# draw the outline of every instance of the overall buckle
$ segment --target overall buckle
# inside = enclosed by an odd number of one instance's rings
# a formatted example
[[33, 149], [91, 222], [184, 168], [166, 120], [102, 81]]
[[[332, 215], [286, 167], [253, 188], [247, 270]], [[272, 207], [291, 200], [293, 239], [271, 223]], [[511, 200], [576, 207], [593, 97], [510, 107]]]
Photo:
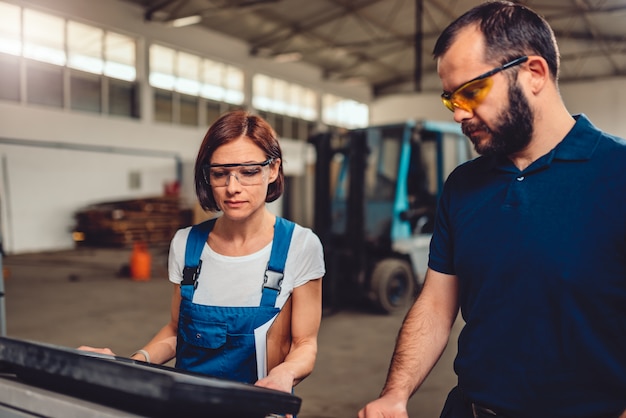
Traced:
[[280, 293], [282, 282], [284, 277], [283, 273], [267, 269], [265, 272], [264, 283], [263, 287], [278, 291]]
[[202, 264], [202, 260], [199, 260], [198, 266], [192, 267], [185, 266], [183, 270], [183, 279], [180, 285], [196, 285], [196, 282], [200, 273], [201, 268]]

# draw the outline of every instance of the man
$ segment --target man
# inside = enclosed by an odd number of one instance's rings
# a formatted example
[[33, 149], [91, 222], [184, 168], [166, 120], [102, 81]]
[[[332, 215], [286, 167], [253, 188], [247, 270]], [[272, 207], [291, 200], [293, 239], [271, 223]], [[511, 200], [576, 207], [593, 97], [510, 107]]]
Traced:
[[453, 22], [438, 39], [434, 52], [444, 92], [441, 97], [481, 156], [459, 167], [448, 177], [440, 202], [430, 250], [429, 268], [421, 295], [407, 314], [399, 334], [382, 395], [359, 411], [359, 417], [407, 417], [406, 403], [428, 375], [444, 349], [460, 307], [465, 324], [459, 337], [455, 369], [459, 383], [450, 393], [440, 417], [577, 418], [626, 417], [626, 141], [601, 132], [583, 115], [571, 116], [561, 100], [557, 82], [560, 56], [552, 30], [543, 19], [522, 5], [499, 1], [481, 4]]

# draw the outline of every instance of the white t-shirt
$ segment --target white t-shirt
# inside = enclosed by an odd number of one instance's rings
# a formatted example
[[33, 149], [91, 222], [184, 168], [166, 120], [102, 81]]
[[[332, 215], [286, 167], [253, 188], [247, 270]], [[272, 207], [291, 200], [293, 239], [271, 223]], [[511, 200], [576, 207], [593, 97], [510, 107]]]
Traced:
[[[193, 303], [216, 306], [259, 306], [261, 298], [265, 271], [269, 260], [272, 242], [259, 251], [249, 255], [235, 257], [218, 254], [205, 243], [201, 256], [202, 265], [193, 299]], [[296, 224], [292, 236], [285, 267], [281, 290], [275, 306], [281, 309], [294, 288], [324, 276], [325, 270], [322, 244], [313, 231]], [[169, 280], [176, 284], [181, 284], [184, 265], [186, 243], [191, 227], [187, 227], [177, 231], [171, 242], [168, 262]]]

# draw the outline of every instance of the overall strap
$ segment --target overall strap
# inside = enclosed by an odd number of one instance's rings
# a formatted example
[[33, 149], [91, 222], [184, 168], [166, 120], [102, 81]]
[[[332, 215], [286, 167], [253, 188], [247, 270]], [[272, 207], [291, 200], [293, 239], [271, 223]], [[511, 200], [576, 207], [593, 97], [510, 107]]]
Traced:
[[292, 222], [277, 216], [274, 231], [273, 242], [270, 257], [265, 274], [262, 296], [261, 301], [261, 306], [267, 306], [274, 307], [278, 296], [280, 292], [283, 278], [284, 269], [291, 240], [295, 224]]
[[196, 286], [196, 282], [200, 272], [202, 263], [200, 257], [209, 234], [215, 224], [216, 218], [212, 218], [199, 224], [193, 225], [189, 233], [186, 244], [185, 257], [185, 265], [183, 271], [183, 279], [180, 285], [192, 285]]

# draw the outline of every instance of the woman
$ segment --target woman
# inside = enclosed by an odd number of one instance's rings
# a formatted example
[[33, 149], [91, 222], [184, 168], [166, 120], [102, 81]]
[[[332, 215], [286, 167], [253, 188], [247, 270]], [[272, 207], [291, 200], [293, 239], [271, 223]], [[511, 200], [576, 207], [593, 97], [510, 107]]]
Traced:
[[[222, 116], [210, 127], [201, 145], [195, 166], [195, 187], [200, 204], [206, 211], [222, 211], [218, 218], [177, 231], [170, 245], [169, 262], [169, 278], [174, 284], [171, 306], [171, 319], [149, 343], [132, 355], [133, 359], [162, 364], [176, 357], [176, 367], [287, 392], [312, 372], [317, 352], [317, 339], [321, 318], [321, 279], [325, 272], [322, 247], [319, 239], [312, 231], [273, 215], [265, 205], [281, 197], [284, 186], [281, 149], [274, 130], [261, 118], [243, 111], [233, 111]], [[108, 348], [100, 351], [112, 354]]]

